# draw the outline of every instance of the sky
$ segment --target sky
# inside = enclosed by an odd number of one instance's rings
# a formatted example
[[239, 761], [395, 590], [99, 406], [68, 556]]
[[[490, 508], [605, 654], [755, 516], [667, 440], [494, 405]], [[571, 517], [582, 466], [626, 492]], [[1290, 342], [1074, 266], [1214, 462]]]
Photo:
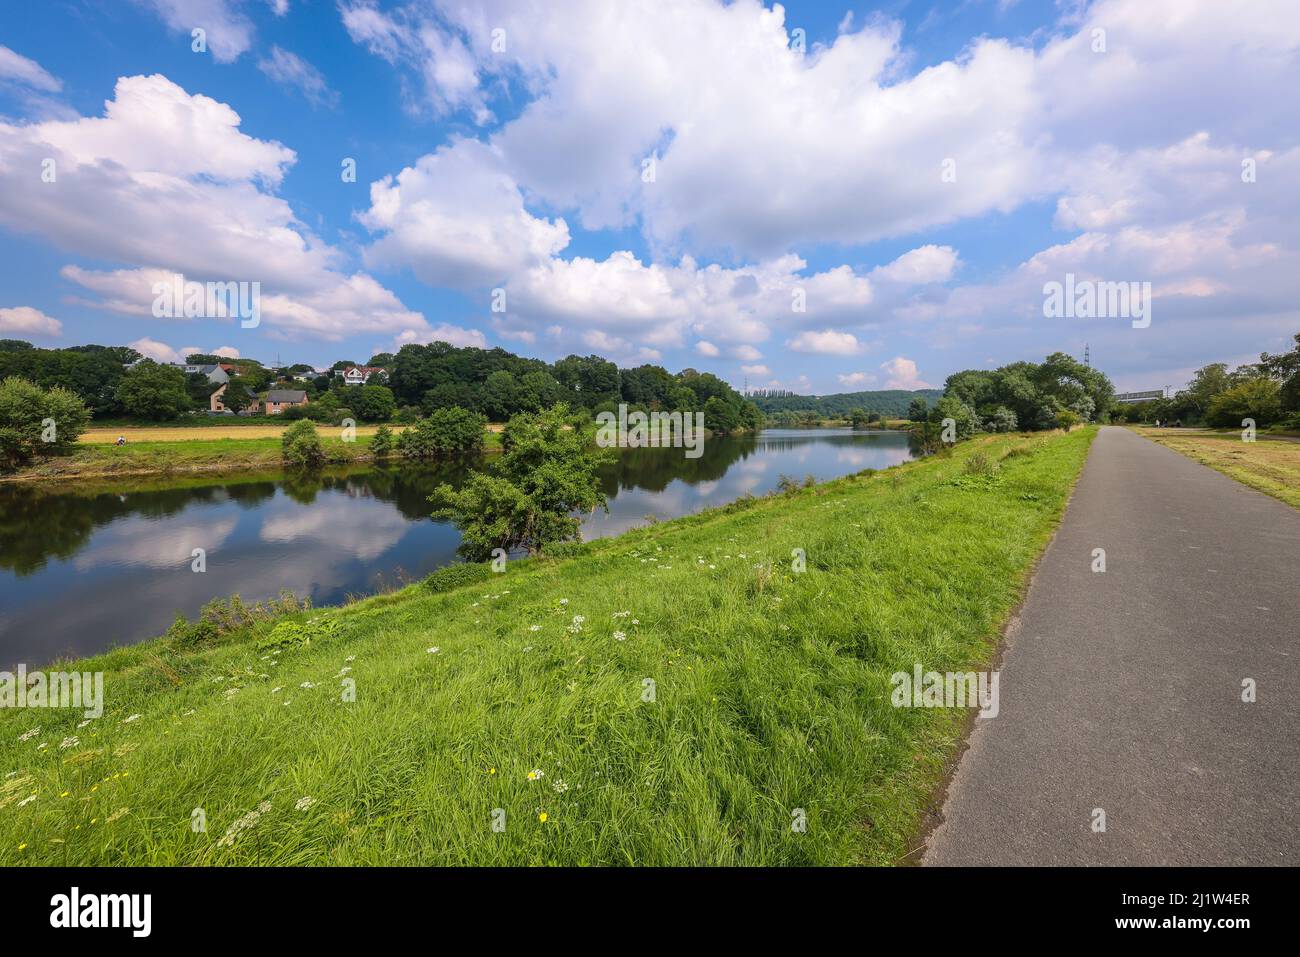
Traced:
[[[163, 362], [197, 351], [323, 366], [439, 339], [553, 360], [572, 353], [713, 372], [735, 385], [819, 394], [866, 389], [940, 387], [951, 372], [1085, 350], [1121, 391], [1179, 387], [1206, 362], [1244, 363], [1286, 348], [1300, 326], [1300, 21], [1294, 0], [896, 0], [891, 3], [617, 0], [0, 0], [0, 336], [47, 346], [128, 344]], [[155, 283], [180, 275], [190, 281], [260, 283], [260, 321], [250, 329], [233, 316], [156, 318]], [[1045, 283], [1150, 282], [1149, 320], [1044, 316]]]

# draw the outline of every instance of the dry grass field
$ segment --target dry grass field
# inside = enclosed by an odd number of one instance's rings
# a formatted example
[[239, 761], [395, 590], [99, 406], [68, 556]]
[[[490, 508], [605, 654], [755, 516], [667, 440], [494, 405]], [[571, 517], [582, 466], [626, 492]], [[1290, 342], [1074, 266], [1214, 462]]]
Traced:
[[1219, 471], [1240, 482], [1300, 509], [1300, 442], [1261, 436], [1254, 442], [1244, 442], [1237, 432], [1227, 433], [1137, 428], [1139, 434]]

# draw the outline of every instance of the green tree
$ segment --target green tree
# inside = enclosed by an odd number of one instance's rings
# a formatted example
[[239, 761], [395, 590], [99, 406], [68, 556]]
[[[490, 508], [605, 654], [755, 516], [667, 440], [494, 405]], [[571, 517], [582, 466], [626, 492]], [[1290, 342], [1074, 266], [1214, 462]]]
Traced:
[[1258, 427], [1264, 427], [1278, 420], [1282, 413], [1279, 384], [1273, 380], [1265, 378], [1257, 378], [1238, 383], [1213, 398], [1208, 409], [1208, 420], [1215, 426], [1240, 428], [1244, 419], [1253, 419]]
[[861, 408], [856, 408], [850, 412], [848, 417], [851, 427], [856, 430], [864, 429], [868, 428], [872, 421], [872, 414], [865, 409]]
[[72, 448], [90, 420], [90, 414], [81, 398], [69, 390], [59, 387], [44, 389], [23, 379], [12, 377], [0, 382], [0, 468], [12, 469], [36, 457], [65, 453]]
[[580, 523], [575, 514], [607, 506], [597, 473], [601, 464], [613, 457], [607, 450], [594, 450], [589, 440], [587, 415], [572, 416], [566, 405], [560, 404], [545, 412], [520, 414], [509, 421], [503, 434], [503, 453], [485, 472], [474, 472], [460, 490], [443, 483], [429, 498], [435, 507], [433, 517], [451, 520], [462, 532], [461, 554], [469, 561], [485, 561], [496, 548], [508, 551], [523, 548], [533, 555], [549, 544], [578, 538]]
[[222, 403], [228, 409], [234, 412], [242, 411], [250, 405], [254, 397], [240, 378], [233, 378], [228, 383], [222, 397]]
[[303, 419], [292, 423], [282, 434], [282, 459], [287, 466], [298, 468], [315, 468], [323, 464], [325, 460], [324, 448], [315, 426], [310, 420]]
[[145, 359], [126, 371], [117, 387], [116, 394], [117, 401], [128, 414], [145, 419], [162, 421], [174, 419], [192, 408], [192, 402], [188, 392], [185, 374], [179, 369]]
[[481, 451], [484, 443], [484, 430], [488, 421], [481, 414], [457, 407], [450, 407], [435, 410], [429, 417], [420, 420], [397, 436], [396, 447], [402, 456], [410, 460], [422, 461], [450, 455], [474, 454]]
[[1288, 352], [1272, 355], [1265, 353], [1261, 354], [1260, 367], [1265, 374], [1280, 382], [1279, 399], [1283, 411], [1289, 413], [1300, 412], [1300, 332], [1294, 336], [1295, 347]]
[[392, 454], [394, 447], [393, 434], [387, 425], [381, 425], [372, 437], [370, 444], [370, 450], [373, 457], [378, 460], [386, 459]]
[[359, 420], [369, 422], [389, 421], [396, 410], [396, 402], [392, 391], [385, 386], [368, 384], [351, 388], [345, 398]]

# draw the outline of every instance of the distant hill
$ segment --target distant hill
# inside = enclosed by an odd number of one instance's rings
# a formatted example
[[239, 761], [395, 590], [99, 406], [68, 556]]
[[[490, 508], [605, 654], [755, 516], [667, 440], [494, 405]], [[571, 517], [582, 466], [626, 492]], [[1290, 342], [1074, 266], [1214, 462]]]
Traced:
[[751, 400], [765, 413], [786, 412], [814, 412], [826, 418], [842, 417], [855, 409], [861, 408], [890, 417], [904, 416], [913, 398], [922, 397], [931, 405], [944, 394], [942, 389], [923, 389], [919, 390], [882, 390], [832, 394], [823, 396], [750, 396]]

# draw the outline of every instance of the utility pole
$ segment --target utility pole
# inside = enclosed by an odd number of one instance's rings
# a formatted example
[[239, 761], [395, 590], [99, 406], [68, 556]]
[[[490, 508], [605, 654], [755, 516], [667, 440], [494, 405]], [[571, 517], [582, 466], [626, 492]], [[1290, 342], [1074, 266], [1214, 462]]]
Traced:
[[1090, 352], [1089, 347], [1087, 343], [1085, 343], [1084, 358], [1084, 366], [1090, 368]]

